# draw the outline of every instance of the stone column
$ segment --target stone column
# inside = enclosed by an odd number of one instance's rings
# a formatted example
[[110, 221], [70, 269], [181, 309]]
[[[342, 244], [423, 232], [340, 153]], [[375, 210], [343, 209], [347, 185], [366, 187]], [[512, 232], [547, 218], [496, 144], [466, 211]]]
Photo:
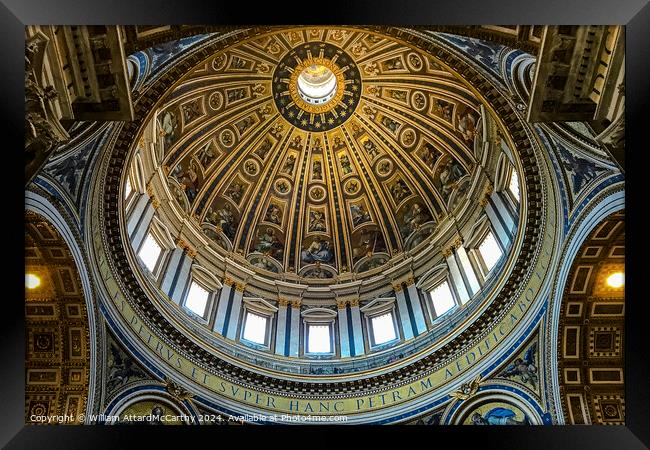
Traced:
[[459, 261], [459, 266], [463, 273], [463, 277], [466, 281], [466, 285], [469, 292], [470, 296], [472, 296], [477, 293], [480, 289], [480, 284], [477, 277], [475, 272], [471, 264], [465, 248], [461, 244], [455, 251], [457, 260]]
[[286, 337], [288, 323], [287, 322], [288, 317], [287, 313], [289, 301], [284, 298], [278, 298], [278, 305], [277, 326], [276, 331], [275, 352], [276, 354], [286, 356], [285, 350], [287, 335]]
[[234, 283], [232, 279], [226, 278], [223, 283], [223, 286], [219, 296], [213, 329], [213, 331], [223, 335], [224, 333], [224, 326], [227, 312], [232, 300], [234, 293], [232, 286]]
[[487, 203], [491, 204], [495, 211], [498, 216], [502, 219], [504, 228], [505, 228], [508, 235], [511, 236], [517, 224], [517, 221], [513, 211], [512, 211], [511, 207], [507, 206], [503, 197], [504, 194], [501, 192], [493, 192], [490, 196], [491, 201]]
[[350, 312], [352, 324], [352, 328], [354, 347], [354, 356], [357, 356], [365, 354], [364, 340], [363, 335], [363, 330], [361, 320], [361, 315], [359, 307], [359, 299], [351, 299], [350, 302]]
[[134, 222], [132, 231], [129, 235], [133, 249], [137, 252], [146, 235], [147, 232], [155, 211], [155, 206], [153, 202], [150, 202], [146, 194], [142, 194], [144, 199], [138, 199], [138, 206], [143, 205], [140, 210], [134, 210], [131, 219]]
[[300, 309], [301, 303], [300, 299], [291, 301], [291, 321], [289, 341], [289, 356], [299, 356], [300, 340]]
[[338, 319], [337, 317], [339, 334], [340, 346], [340, 357], [351, 357], [350, 336], [348, 328], [348, 323], [347, 302], [344, 300], [337, 300], [338, 314]]
[[393, 286], [396, 294], [397, 303], [400, 322], [402, 326], [403, 336], [404, 340], [408, 340], [414, 337], [413, 328], [411, 323], [411, 319], [403, 290], [401, 284], [397, 284]]
[[227, 338], [234, 340], [236, 339], [240, 320], [242, 301], [245, 288], [245, 284], [236, 283], [234, 295], [232, 297], [231, 307], [229, 313], [226, 318], [226, 321], [224, 325], [225, 334]]
[[407, 282], [407, 289], [405, 292], [408, 298], [406, 300], [410, 302], [416, 325], [417, 334], [419, 335], [427, 330], [424, 314], [418, 293], [415, 285], [415, 281], [412, 277]]
[[462, 275], [461, 270], [458, 264], [452, 247], [443, 251], [443, 255], [445, 256], [451, 278], [454, 286], [458, 295], [461, 304], [463, 304], [469, 300], [470, 294], [465, 286], [465, 282]]
[[138, 223], [144, 212], [146, 207], [149, 202], [149, 198], [147, 194], [140, 194], [135, 204], [129, 214], [127, 220], [127, 233], [129, 236], [131, 238]]

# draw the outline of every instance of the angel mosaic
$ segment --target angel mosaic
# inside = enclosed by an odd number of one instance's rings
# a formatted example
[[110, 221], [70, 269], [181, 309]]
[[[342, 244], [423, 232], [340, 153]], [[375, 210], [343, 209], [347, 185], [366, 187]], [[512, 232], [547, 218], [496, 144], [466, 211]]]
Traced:
[[396, 57], [382, 62], [383, 69], [387, 71], [398, 70], [404, 69], [404, 66], [400, 57]]
[[215, 160], [216, 156], [211, 144], [209, 143], [201, 148], [197, 153], [197, 157], [199, 161], [204, 168], [208, 167], [211, 163]]
[[236, 181], [231, 184], [231, 186], [225, 191], [224, 195], [230, 198], [237, 204], [239, 204], [243, 196], [244, 192], [244, 186], [240, 181]]
[[527, 350], [523, 358], [519, 357], [509, 364], [501, 374], [503, 376], [508, 378], [513, 377], [517, 377], [522, 383], [526, 384], [530, 383], [533, 387], [537, 385], [538, 381], [538, 369], [535, 363], [537, 347], [537, 343], [533, 343]]
[[342, 168], [343, 174], [348, 174], [352, 172], [351, 164], [349, 159], [347, 155], [343, 154], [340, 158], [340, 163]]
[[399, 127], [399, 123], [394, 120], [393, 120], [388, 117], [385, 116], [381, 118], [381, 121], [382, 125], [392, 132], [395, 133]]
[[243, 87], [238, 89], [232, 89], [228, 91], [227, 92], [227, 97], [229, 102], [234, 102], [245, 98], [246, 96], [246, 91]]
[[364, 223], [371, 221], [370, 215], [369, 213], [362, 204], [350, 204], [350, 211], [353, 223], [355, 227]]
[[289, 156], [285, 162], [281, 171], [281, 172], [289, 174], [292, 174], [295, 166], [296, 158], [294, 154], [290, 155]]
[[198, 99], [187, 103], [182, 106], [184, 120], [186, 124], [198, 118], [202, 115], [199, 104], [200, 100]]
[[272, 146], [272, 145], [271, 141], [267, 138], [265, 138], [263, 142], [260, 145], [255, 151], [254, 153], [259, 156], [262, 160], [265, 160], [267, 155], [270, 150]]
[[402, 200], [412, 194], [412, 192], [405, 182], [401, 178], [396, 181], [388, 188], [394, 201], [397, 204]]
[[370, 157], [372, 159], [373, 159], [379, 154], [379, 150], [376, 145], [372, 140], [368, 139], [362, 144], [364, 149]]
[[476, 135], [476, 124], [477, 120], [474, 114], [467, 110], [459, 119], [457, 127], [463, 138], [467, 142], [473, 142]]
[[312, 175], [314, 179], [322, 180], [323, 176], [322, 175], [322, 164], [320, 160], [317, 160], [313, 162], [312, 171]]
[[433, 171], [435, 164], [441, 155], [441, 152], [434, 148], [432, 144], [426, 142], [418, 151], [419, 156], [427, 167]]
[[321, 211], [317, 210], [313, 210], [309, 212], [309, 217], [308, 232], [326, 232], [326, 221], [325, 214]]
[[275, 204], [271, 203], [268, 207], [264, 219], [264, 221], [278, 225], [282, 224], [282, 212], [279, 206]]

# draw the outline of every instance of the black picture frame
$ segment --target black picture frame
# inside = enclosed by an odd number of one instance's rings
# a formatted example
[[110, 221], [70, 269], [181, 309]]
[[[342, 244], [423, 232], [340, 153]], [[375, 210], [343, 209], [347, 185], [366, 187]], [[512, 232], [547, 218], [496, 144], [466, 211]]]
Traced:
[[[642, 296], [645, 264], [643, 204], [643, 155], [647, 153], [646, 122], [650, 89], [650, 4], [645, 0], [550, 0], [472, 0], [439, 2], [392, 0], [359, 1], [353, 4], [337, 0], [291, 6], [285, 2], [224, 2], [192, 0], [162, 3], [158, 1], [62, 0], [3, 0], [0, 6], [3, 98], [1, 102], [5, 164], [4, 205], [9, 210], [4, 218], [4, 244], [8, 249], [5, 258], [4, 297], [3, 302], [0, 377], [0, 443], [7, 448], [123, 448], [132, 446], [136, 438], [152, 449], [156, 440], [170, 444], [170, 436], [187, 445], [199, 446], [198, 433], [211, 433], [207, 445], [250, 447], [253, 438], [271, 448], [285, 446], [298, 447], [339, 446], [353, 441], [365, 447], [384, 442], [388, 434], [395, 435], [399, 446], [439, 446], [441, 437], [455, 448], [544, 448], [635, 449], [650, 446], [650, 415], [648, 339], [646, 328], [648, 301]], [[184, 427], [180, 430], [154, 428], [90, 426], [24, 426], [24, 349], [25, 345], [22, 267], [12, 262], [24, 254], [20, 216], [24, 218], [22, 167], [18, 167], [23, 139], [24, 107], [24, 25], [49, 23], [64, 24], [264, 24], [268, 23], [299, 24], [319, 23], [417, 25], [436, 24], [626, 24], [627, 145], [626, 154], [626, 235], [631, 245], [627, 246], [625, 359], [626, 363], [626, 426], [501, 427], [345, 427], [334, 430], [330, 427]]]

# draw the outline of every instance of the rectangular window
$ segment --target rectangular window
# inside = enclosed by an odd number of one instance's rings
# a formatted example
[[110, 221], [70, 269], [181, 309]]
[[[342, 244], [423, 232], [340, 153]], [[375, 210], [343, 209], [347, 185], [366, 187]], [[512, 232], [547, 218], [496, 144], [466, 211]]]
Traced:
[[479, 246], [478, 249], [483, 260], [486, 266], [488, 272], [492, 269], [501, 257], [502, 256], [502, 252], [492, 232], [488, 232], [488, 233]]
[[125, 184], [124, 197], [126, 199], [127, 199], [132, 191], [131, 183], [129, 178], [128, 177]]
[[138, 253], [138, 256], [145, 265], [149, 271], [153, 273], [162, 252], [162, 250], [160, 246], [152, 235], [148, 233]]
[[388, 313], [371, 318], [371, 321], [374, 339], [374, 343], [377, 345], [392, 341], [396, 339], [396, 335], [392, 313]]
[[204, 316], [209, 296], [209, 292], [195, 282], [191, 282], [190, 288], [186, 298], [185, 305], [189, 310], [200, 316]]
[[438, 318], [453, 308], [456, 304], [448, 282], [444, 281], [433, 289], [430, 293], [435, 313]]
[[331, 353], [330, 326], [326, 325], [309, 325], [308, 332], [308, 338], [307, 353]]
[[265, 344], [266, 340], [267, 318], [250, 312], [247, 312], [244, 329], [243, 337], [245, 340], [259, 344]]
[[519, 203], [520, 200], [520, 196], [519, 183], [518, 176], [515, 170], [513, 170], [510, 178], [510, 182], [508, 188], [514, 197]]

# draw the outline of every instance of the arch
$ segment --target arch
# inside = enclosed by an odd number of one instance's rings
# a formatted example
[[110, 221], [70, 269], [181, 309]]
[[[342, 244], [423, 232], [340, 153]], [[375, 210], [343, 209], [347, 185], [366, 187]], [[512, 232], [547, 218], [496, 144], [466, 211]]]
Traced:
[[622, 286], [610, 286], [607, 281], [609, 275], [625, 272], [625, 224], [624, 212], [619, 211], [605, 217], [592, 230], [582, 243], [571, 264], [562, 294], [558, 323], [557, 358], [557, 373], [563, 419], [568, 424], [624, 424], [624, 413], [625, 409], [623, 344], [625, 324], [625, 294]]
[[[558, 366], [558, 348], [555, 344], [558, 340], [559, 323], [562, 298], [566, 285], [571, 266], [567, 264], [562, 264], [559, 269], [549, 299], [549, 305], [548, 342], [551, 347], [546, 349], [547, 361], [550, 368], [549, 386], [550, 396], [553, 400], [558, 424], [564, 424], [564, 419], [562, 413]], [[583, 212], [582, 216], [577, 219], [578, 224], [572, 234], [568, 236], [560, 260], [573, 261], [578, 253], [581, 246], [587, 237], [601, 221], [611, 214], [624, 209], [625, 205], [625, 197], [623, 187], [615, 185], [600, 195], [600, 201], [594, 198], [594, 207]]]
[[25, 191], [25, 212], [38, 215], [55, 229], [70, 255], [82, 288], [83, 303], [85, 308], [86, 332], [89, 337], [88, 348], [88, 364], [89, 376], [85, 409], [86, 417], [86, 423], [90, 423], [89, 417], [95, 410], [95, 399], [98, 380], [101, 376], [101, 371], [98, 364], [100, 350], [97, 344], [98, 330], [97, 318], [98, 314], [96, 307], [95, 296], [90, 276], [87, 268], [85, 252], [79, 243], [81, 239], [73, 228], [69, 225], [69, 221], [63, 215], [47, 198], [33, 191]]
[[41, 214], [28, 209], [25, 215], [25, 270], [36, 282], [30, 286], [26, 286], [25, 297], [25, 316], [27, 343], [26, 352], [26, 383], [25, 398], [27, 423], [39, 422], [38, 416], [64, 415], [70, 417], [65, 423], [81, 423], [80, 414], [92, 412], [92, 393], [94, 389], [95, 371], [91, 368], [95, 360], [93, 349], [94, 335], [89, 325], [92, 308], [87, 306], [87, 298], [78, 267], [70, 247], [54, 225]]

